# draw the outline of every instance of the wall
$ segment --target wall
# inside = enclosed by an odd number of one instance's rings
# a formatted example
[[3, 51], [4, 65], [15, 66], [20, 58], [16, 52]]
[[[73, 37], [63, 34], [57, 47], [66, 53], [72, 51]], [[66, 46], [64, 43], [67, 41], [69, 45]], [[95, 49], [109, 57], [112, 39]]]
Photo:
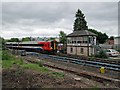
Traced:
[[117, 44], [115, 45], [120, 44], [120, 37], [116, 37], [115, 39], [114, 37], [114, 44]]
[[[94, 55], [94, 47], [92, 47], [92, 45], [96, 45], [96, 37], [94, 36], [80, 36], [78, 37], [68, 37], [67, 40], [67, 54], [79, 55], [83, 55], [88, 56], [88, 52], [89, 54], [89, 56]], [[84, 52], [85, 53], [81, 53], [81, 48], [83, 48]], [[71, 46], [73, 49], [72, 53], [71, 51]], [[88, 49], [89, 46], [89, 51]]]
[[[81, 55], [88, 56], [88, 47], [83, 47], [71, 46], [67, 46], [67, 54], [77, 55]], [[94, 48], [90, 47], [89, 48], [89, 56], [93, 55], [94, 53]], [[83, 48], [83, 53], [81, 53], [81, 48]], [[73, 48], [73, 51], [71, 53], [71, 48]]]

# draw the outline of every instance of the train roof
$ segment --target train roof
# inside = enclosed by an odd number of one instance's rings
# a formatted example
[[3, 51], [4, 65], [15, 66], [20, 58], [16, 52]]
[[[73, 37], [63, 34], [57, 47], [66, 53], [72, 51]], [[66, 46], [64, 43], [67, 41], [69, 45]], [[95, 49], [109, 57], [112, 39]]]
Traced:
[[49, 41], [28, 41], [24, 42], [6, 42], [6, 44], [19, 44], [17, 43], [22, 44], [37, 44], [41, 42], [51, 42]]

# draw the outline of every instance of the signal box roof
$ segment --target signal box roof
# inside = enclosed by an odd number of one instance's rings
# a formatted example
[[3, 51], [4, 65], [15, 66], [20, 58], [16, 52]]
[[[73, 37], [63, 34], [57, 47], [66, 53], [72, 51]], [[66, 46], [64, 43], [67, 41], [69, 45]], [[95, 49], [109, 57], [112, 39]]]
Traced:
[[97, 36], [97, 35], [87, 30], [82, 30], [78, 31], [73, 31], [73, 33], [68, 34], [67, 37], [72, 37], [85, 36]]

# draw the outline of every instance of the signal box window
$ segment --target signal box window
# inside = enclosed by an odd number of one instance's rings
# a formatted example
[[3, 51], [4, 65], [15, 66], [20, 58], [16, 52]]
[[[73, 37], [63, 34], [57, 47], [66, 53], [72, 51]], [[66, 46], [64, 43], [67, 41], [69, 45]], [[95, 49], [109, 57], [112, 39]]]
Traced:
[[81, 54], [83, 54], [84, 53], [84, 49], [82, 47], [81, 49]]
[[84, 42], [87, 43], [87, 41]]
[[73, 52], [73, 48], [71, 46], [70, 52], [71, 50], [71, 54]]

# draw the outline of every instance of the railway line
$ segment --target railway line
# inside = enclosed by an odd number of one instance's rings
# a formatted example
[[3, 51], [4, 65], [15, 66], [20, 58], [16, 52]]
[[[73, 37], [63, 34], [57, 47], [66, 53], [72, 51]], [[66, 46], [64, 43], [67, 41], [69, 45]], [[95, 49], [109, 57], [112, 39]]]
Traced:
[[[83, 67], [86, 66], [91, 66], [91, 68], [95, 68], [93, 67], [98, 68], [104, 66], [102, 67], [106, 67], [105, 68], [115, 72], [115, 73], [120, 72], [120, 65], [105, 63], [100, 62], [90, 61], [79, 59], [72, 58], [60, 56], [54, 55], [43, 54], [34, 52], [27, 52], [25, 57], [24, 55], [23, 58], [29, 62], [34, 63], [39, 63], [39, 62], [42, 58], [42, 61], [46, 61], [43, 63], [43, 67], [44, 66], [55, 69], [62, 70], [62, 71], [70, 73], [76, 75], [96, 81], [102, 83], [116, 83], [115, 86], [116, 84], [118, 88], [119, 87], [118, 85], [120, 82], [119, 76], [117, 79], [114, 75], [114, 77], [107, 76], [107, 73], [106, 75], [102, 75], [97, 73], [86, 71], [83, 70], [83, 71], [80, 70], [70, 66], [71, 65], [83, 66]], [[70, 63], [69, 67], [64, 65], [64, 64], [63, 65], [61, 63], [64, 63], [68, 64], [69, 63]], [[58, 62], [58, 63], [53, 63], [56, 62]], [[33, 58], [30, 57], [33, 56]], [[61, 62], [60, 65], [59, 63], [60, 62]], [[35, 55], [35, 59], [34, 57]], [[49, 61], [50, 59], [50, 63]], [[52, 60], [53, 62], [51, 62]]]
[[102, 63], [104, 62], [92, 61], [84, 60], [71, 58], [59, 56], [53, 55], [42, 54], [38, 54], [39, 57], [48, 59], [57, 60], [65, 62], [68, 62], [81, 65], [88, 66], [97, 67], [95, 68], [105, 67], [107, 69], [116, 71], [120, 71], [120, 65], [118, 64]]
[[82, 56], [71, 55], [65, 54], [56, 54], [57, 56], [61, 56], [70, 58], [81, 59], [91, 61], [96, 61], [106, 63], [115, 64], [119, 64], [120, 66], [120, 59], [113, 59], [111, 58], [107, 59], [95, 58]]
[[59, 61], [72, 63], [85, 66], [89, 66], [98, 68], [103, 67], [106, 69], [112, 70], [120, 72], [120, 64], [118, 63], [119, 64], [114, 63], [110, 63], [97, 61], [93, 60], [94, 61], [90, 60], [86, 60], [77, 58], [73, 58], [64, 56], [53, 55], [45, 54], [34, 52], [26, 52], [26, 54], [30, 53], [29, 54], [31, 53], [33, 55], [37, 55], [39, 57], [44, 59], [44, 58], [48, 59], [55, 60]]
[[[99, 75], [97, 74], [86, 72], [82, 72], [75, 69], [72, 69], [68, 67], [69, 68], [63, 67], [55, 64], [49, 63], [45, 63], [44, 61], [43, 66], [45, 66], [51, 68], [52, 68], [64, 71], [70, 73], [80, 76], [90, 79], [95, 80], [95, 81], [103, 83], [108, 82], [116, 83], [120, 83], [120, 80], [118, 79], [108, 77]], [[27, 58], [26, 60], [29, 62], [34, 63], [39, 63], [39, 59], [36, 60], [32, 58], [30, 59]], [[44, 57], [46, 56], [42, 57], [45, 59]]]

